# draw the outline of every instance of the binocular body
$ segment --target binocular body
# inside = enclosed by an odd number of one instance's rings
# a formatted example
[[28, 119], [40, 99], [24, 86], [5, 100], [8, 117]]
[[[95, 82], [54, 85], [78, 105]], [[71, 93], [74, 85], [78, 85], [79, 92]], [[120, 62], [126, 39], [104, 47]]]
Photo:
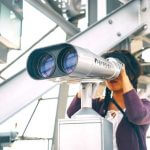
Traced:
[[112, 80], [119, 76], [122, 65], [122, 63], [116, 59], [114, 58], [109, 58], [105, 59], [96, 55], [90, 51], [70, 44], [64, 43], [60, 44], [54, 45], [51, 46], [37, 49], [31, 53], [28, 59], [27, 64], [27, 70], [30, 76], [35, 79], [37, 80], [46, 79], [51, 79], [62, 78], [63, 80], [88, 79], [94, 78], [97, 79]]

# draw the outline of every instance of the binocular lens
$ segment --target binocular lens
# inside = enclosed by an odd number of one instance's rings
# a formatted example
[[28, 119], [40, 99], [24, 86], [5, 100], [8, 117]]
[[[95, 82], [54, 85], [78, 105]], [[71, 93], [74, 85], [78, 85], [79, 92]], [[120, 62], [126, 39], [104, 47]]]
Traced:
[[74, 70], [76, 66], [78, 59], [78, 58], [77, 54], [75, 50], [71, 50], [69, 51], [64, 55], [62, 64], [63, 70], [64, 72], [68, 73], [72, 73]]
[[39, 62], [39, 67], [38, 65], [40, 75], [45, 78], [50, 77], [53, 73], [55, 69], [55, 61], [53, 57], [49, 55], [46, 55], [42, 57]]

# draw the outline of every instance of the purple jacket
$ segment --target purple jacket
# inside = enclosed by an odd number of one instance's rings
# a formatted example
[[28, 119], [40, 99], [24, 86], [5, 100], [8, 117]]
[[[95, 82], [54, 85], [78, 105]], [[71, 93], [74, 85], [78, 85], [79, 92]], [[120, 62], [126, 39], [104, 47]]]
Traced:
[[[126, 107], [126, 111], [125, 112], [130, 122], [131, 121], [133, 123], [138, 125], [142, 139], [143, 149], [141, 150], [147, 150], [146, 145], [146, 133], [148, 129], [150, 122], [150, 101], [148, 101], [145, 99], [143, 99], [141, 100], [134, 89], [124, 94], [124, 99]], [[139, 150], [139, 145], [137, 136], [133, 128], [125, 119], [124, 116], [123, 118], [118, 126], [116, 134], [116, 139], [118, 147], [118, 150]], [[71, 103], [67, 111], [68, 116], [70, 117], [76, 112], [80, 109], [81, 105], [81, 100], [76, 96]], [[103, 114], [103, 100], [101, 101], [98, 100], [100, 99], [95, 99], [92, 101], [92, 105], [93, 109], [101, 115]]]

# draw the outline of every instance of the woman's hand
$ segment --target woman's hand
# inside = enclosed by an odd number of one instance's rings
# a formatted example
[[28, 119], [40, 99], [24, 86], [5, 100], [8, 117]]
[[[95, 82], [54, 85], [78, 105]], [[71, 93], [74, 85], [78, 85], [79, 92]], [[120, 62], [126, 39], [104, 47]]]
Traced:
[[81, 99], [81, 92], [80, 90], [77, 94], [77, 97]]
[[120, 75], [119, 74], [121, 81], [122, 79], [123, 93], [126, 93], [133, 89], [133, 87], [130, 81], [125, 69], [125, 65], [124, 64], [121, 70]]
[[127, 80], [128, 78], [128, 76], [126, 72], [125, 65], [123, 65], [121, 71], [120, 70], [120, 75], [119, 75], [121, 80]]

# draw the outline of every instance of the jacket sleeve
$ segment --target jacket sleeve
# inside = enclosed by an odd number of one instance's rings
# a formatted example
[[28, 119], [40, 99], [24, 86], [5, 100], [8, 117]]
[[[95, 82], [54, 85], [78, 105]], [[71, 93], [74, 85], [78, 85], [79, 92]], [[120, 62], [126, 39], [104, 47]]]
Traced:
[[129, 120], [130, 121], [134, 123], [134, 124], [141, 125], [150, 124], [150, 101], [149, 101], [145, 99], [140, 99], [136, 91], [134, 90], [136, 89], [132, 89], [132, 90], [128, 92], [123, 95], [124, 97], [124, 99], [126, 107], [126, 113]]
[[[81, 99], [77, 97], [77, 94], [72, 101], [70, 105], [67, 110], [67, 114], [70, 119], [71, 117], [71, 116], [77, 112], [81, 107]], [[100, 108], [102, 103], [99, 99], [100, 98], [96, 98], [92, 100], [92, 107], [95, 111], [99, 113]]]
[[71, 117], [71, 116], [77, 112], [81, 107], [81, 99], [77, 97], [77, 94], [73, 99], [70, 105], [67, 110], [67, 114], [70, 119]]

